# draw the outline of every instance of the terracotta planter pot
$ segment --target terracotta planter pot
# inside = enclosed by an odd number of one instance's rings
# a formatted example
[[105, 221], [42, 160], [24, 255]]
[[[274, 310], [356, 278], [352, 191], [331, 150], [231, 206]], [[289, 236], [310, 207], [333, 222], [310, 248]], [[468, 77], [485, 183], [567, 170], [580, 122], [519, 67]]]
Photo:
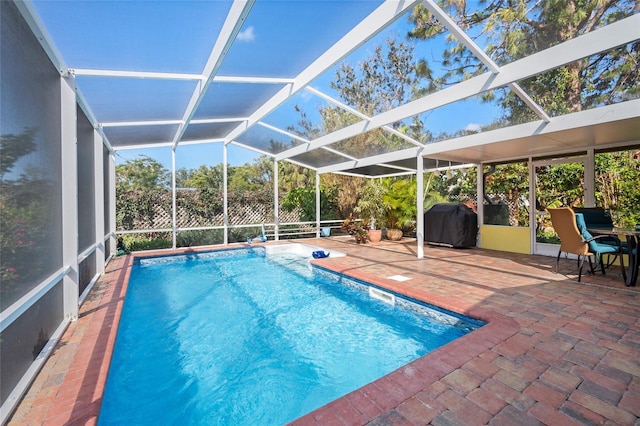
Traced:
[[381, 241], [382, 237], [382, 230], [378, 229], [372, 229], [368, 231], [368, 236], [371, 243], [376, 243]]
[[401, 229], [390, 228], [392, 229], [387, 229], [387, 239], [393, 241], [398, 241], [402, 239], [403, 234]]

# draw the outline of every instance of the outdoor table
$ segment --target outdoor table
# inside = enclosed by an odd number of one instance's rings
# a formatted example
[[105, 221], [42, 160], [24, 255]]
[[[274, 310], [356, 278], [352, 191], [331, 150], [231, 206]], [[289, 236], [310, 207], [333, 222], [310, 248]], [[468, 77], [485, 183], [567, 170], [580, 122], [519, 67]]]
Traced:
[[640, 228], [624, 228], [615, 227], [611, 228], [591, 228], [587, 229], [593, 234], [602, 235], [624, 236], [626, 238], [629, 262], [628, 271], [625, 283], [627, 287], [636, 285], [638, 278], [638, 274], [640, 266], [640, 244]]

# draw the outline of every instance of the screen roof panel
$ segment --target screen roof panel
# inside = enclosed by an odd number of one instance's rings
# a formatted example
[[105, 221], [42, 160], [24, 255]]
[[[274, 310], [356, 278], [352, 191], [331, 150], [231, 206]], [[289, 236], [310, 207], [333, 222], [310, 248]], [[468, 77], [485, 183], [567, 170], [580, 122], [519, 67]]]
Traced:
[[219, 71], [220, 75], [276, 77], [295, 77], [383, 2], [379, 0], [363, 1], [344, 0], [338, 1], [307, 0], [305, 1], [259, 1], [255, 3], [250, 14]]
[[397, 135], [381, 129], [377, 129], [369, 132], [363, 133], [357, 136], [340, 141], [330, 146], [334, 149], [356, 158], [362, 158], [410, 148], [415, 146], [415, 145]]
[[193, 119], [223, 118], [247, 117], [256, 109], [269, 99], [284, 86], [277, 84], [251, 83], [224, 83], [215, 83], [211, 84], [195, 114]]
[[343, 162], [347, 160], [344, 156], [322, 149], [318, 150], [310, 151], [296, 156], [290, 159], [296, 162], [301, 164], [306, 165], [312, 168], [316, 168], [335, 164]]
[[241, 122], [236, 121], [228, 121], [230, 122], [212, 123], [191, 123], [183, 135], [182, 140], [185, 141], [208, 140], [215, 139], [224, 139], [227, 134]]
[[235, 139], [236, 141], [248, 146], [273, 154], [279, 153], [287, 149], [301, 144], [302, 142], [284, 134], [261, 125], [256, 125]]
[[65, 61], [73, 68], [195, 73], [200, 73], [232, 3], [226, 0], [206, 1], [59, 1], [46, 1], [36, 0], [32, 2], [63, 54]]
[[107, 127], [103, 129], [106, 136], [114, 147], [123, 147], [133, 145], [155, 144], [162, 143], [166, 144], [170, 143], [178, 127], [177, 125], [152, 125], [150, 126], [134, 126], [112, 127]]
[[186, 104], [196, 85], [195, 81], [145, 79], [133, 78], [118, 78], [86, 77], [80, 76], [75, 80], [98, 120], [104, 122], [154, 120], [177, 120], [181, 119]]
[[314, 91], [306, 90], [297, 93], [263, 119], [266, 123], [295, 134], [306, 139], [311, 140], [359, 121], [361, 118], [346, 110], [336, 106], [324, 98], [317, 95]]

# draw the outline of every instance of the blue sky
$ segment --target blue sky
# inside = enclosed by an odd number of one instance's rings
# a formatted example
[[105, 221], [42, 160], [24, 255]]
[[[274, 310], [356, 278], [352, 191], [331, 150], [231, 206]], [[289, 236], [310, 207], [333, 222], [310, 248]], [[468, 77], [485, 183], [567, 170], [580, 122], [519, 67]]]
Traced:
[[[74, 68], [192, 73], [201, 73], [214, 40], [222, 25], [231, 3], [227, 1], [37, 1], [33, 2], [68, 66]], [[237, 39], [219, 70], [218, 75], [235, 76], [294, 77], [356, 24], [376, 8], [381, 2], [370, 0], [325, 0], [321, 1], [257, 1]], [[171, 81], [78, 77], [78, 84], [99, 122], [180, 119], [196, 83], [189, 81]], [[466, 100], [423, 115], [429, 129], [434, 134], [487, 124], [496, 118], [496, 108], [473, 100]], [[222, 161], [221, 143], [179, 146], [177, 152], [177, 167], [195, 168], [202, 164], [213, 165]], [[403, 37], [410, 27], [405, 18], [401, 18], [345, 59], [354, 66], [370, 55], [374, 47], [390, 36]], [[170, 168], [171, 162], [170, 147], [150, 150], [121, 150], [117, 156], [117, 164], [142, 154], [152, 156]], [[293, 111], [293, 104], [288, 102], [286, 110], [278, 109], [264, 120], [282, 126], [295, 124], [299, 118]], [[416, 42], [415, 56], [434, 58], [444, 45], [444, 39], [429, 42]], [[234, 165], [251, 162], [259, 153], [235, 147], [229, 147], [229, 162]], [[318, 103], [312, 94], [301, 93], [296, 101], [312, 119], [318, 116], [314, 111]], [[331, 70], [313, 82], [312, 86], [334, 97], [338, 97], [327, 85], [335, 73]], [[214, 98], [204, 100], [202, 105], [214, 109], [224, 108], [215, 103], [230, 100]]]

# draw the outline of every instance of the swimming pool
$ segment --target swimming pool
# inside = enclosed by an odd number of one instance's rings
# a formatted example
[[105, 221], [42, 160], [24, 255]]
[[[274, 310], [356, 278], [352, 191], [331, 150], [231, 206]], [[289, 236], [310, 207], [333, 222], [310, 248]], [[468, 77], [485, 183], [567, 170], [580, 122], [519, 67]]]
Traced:
[[309, 269], [305, 261], [290, 253], [267, 255], [263, 247], [157, 258], [137, 261], [132, 271], [99, 419], [99, 424], [281, 424], [294, 419], [384, 375], [478, 327], [483, 323], [407, 301], [395, 295], [319, 268]]

